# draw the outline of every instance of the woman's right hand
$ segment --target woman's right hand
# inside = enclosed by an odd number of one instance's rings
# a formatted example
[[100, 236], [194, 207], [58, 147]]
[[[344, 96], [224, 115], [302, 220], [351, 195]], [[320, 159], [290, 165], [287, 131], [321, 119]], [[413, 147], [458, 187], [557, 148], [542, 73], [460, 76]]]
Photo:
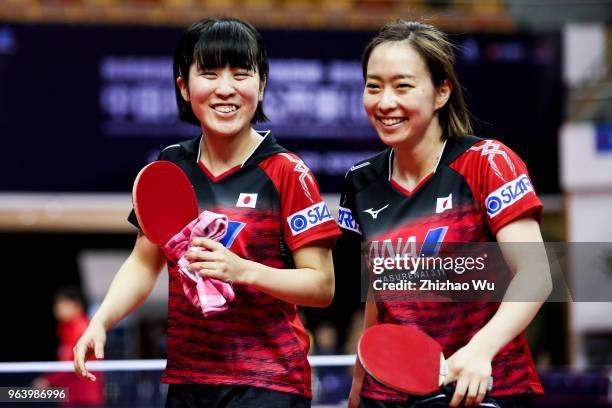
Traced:
[[74, 354], [74, 368], [75, 372], [79, 377], [86, 378], [92, 381], [96, 381], [96, 377], [88, 371], [85, 366], [85, 361], [94, 354], [96, 359], [104, 359], [104, 347], [106, 339], [106, 332], [102, 324], [92, 321], [89, 325], [87, 329], [79, 339], [73, 350]]

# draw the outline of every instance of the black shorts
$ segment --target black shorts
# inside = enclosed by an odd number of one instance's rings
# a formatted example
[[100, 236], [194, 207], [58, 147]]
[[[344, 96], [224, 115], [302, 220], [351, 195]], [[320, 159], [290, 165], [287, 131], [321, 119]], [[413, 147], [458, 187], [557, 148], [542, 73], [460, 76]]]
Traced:
[[[414, 397], [405, 402], [398, 402], [382, 401], [365, 398], [361, 398], [360, 408], [439, 408], [448, 407], [453, 395], [454, 389], [449, 386], [441, 387], [441, 391], [427, 396]], [[528, 408], [532, 407], [531, 400], [531, 396], [521, 395], [516, 396], [500, 397], [494, 398], [487, 396], [479, 406], [491, 408]]]
[[166, 408], [198, 408], [203, 407], [220, 408], [311, 408], [311, 400], [301, 395], [248, 386], [188, 384], [169, 384], [166, 404]]

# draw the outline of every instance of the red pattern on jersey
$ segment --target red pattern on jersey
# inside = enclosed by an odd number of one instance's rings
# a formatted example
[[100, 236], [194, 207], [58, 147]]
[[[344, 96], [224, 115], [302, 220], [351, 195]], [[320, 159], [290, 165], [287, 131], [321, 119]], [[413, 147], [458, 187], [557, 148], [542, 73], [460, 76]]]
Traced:
[[[310, 369], [307, 361], [308, 343], [304, 343], [302, 333], [306, 333], [297, 316], [296, 306], [289, 304], [248, 286], [234, 285], [236, 296], [225, 312], [206, 318], [185, 298], [176, 266], [169, 269], [168, 363], [163, 380], [168, 383], [194, 383], [247, 385], [301, 394], [311, 398], [310, 381]], [[289, 268], [280, 255], [278, 211], [273, 210], [232, 208], [210, 209], [215, 212], [226, 214], [232, 220], [247, 223], [230, 248], [237, 255], [275, 268]]]
[[[308, 335], [297, 314], [296, 306], [277, 299], [251, 287], [234, 285], [236, 296], [225, 312], [205, 319], [185, 298], [177, 271], [174, 267], [169, 270], [168, 361], [163, 381], [169, 383], [192, 383], [246, 385], [299, 394], [311, 397], [310, 367], [307, 358], [309, 347]], [[280, 209], [217, 207], [209, 210], [227, 215], [230, 220], [246, 223], [229, 249], [241, 257], [276, 268], [292, 268], [292, 260], [281, 253], [281, 239], [294, 251], [311, 242], [318, 240], [335, 240], [341, 234], [333, 219], [293, 237], [286, 220], [288, 216], [321, 201], [318, 187], [311, 173], [295, 155], [284, 153], [269, 157], [259, 164], [274, 184], [280, 196]], [[305, 193], [305, 186], [310, 197]]]
[[271, 179], [282, 197], [291, 197], [290, 201], [281, 199], [281, 210], [282, 230], [285, 241], [292, 251], [310, 242], [322, 239], [331, 239], [330, 247], [341, 234], [336, 222], [332, 219], [294, 236], [287, 221], [287, 217], [322, 201], [318, 185], [309, 168], [303, 163], [299, 157], [292, 153], [282, 153], [270, 157], [264, 160], [259, 164], [262, 169]]
[[512, 150], [500, 142], [493, 140], [483, 140], [470, 148], [453, 162], [450, 167], [464, 176], [473, 193], [475, 201], [494, 235], [505, 225], [511, 221], [519, 218], [530, 210], [535, 210], [537, 219], [541, 221], [542, 204], [534, 192], [529, 192], [501, 211], [493, 217], [488, 214], [485, 204], [486, 198], [500, 187], [522, 175], [528, 175], [526, 165]]

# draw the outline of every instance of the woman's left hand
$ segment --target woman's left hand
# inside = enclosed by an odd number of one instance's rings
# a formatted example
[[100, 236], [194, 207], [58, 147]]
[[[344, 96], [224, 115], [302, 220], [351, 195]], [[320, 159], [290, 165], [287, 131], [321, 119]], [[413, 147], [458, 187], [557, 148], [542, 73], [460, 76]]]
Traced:
[[488, 386], [492, 371], [491, 356], [486, 353], [483, 349], [471, 344], [468, 344], [456, 352], [447, 360], [448, 368], [448, 373], [444, 383], [446, 384], [457, 381], [455, 391], [452, 399], [450, 403], [450, 407], [458, 407], [465, 397], [463, 406], [468, 407], [478, 406], [483, 400], [488, 390]]
[[[239, 284], [249, 284], [247, 270], [248, 261], [238, 256], [218, 242], [207, 238], [194, 238], [191, 243], [191, 248], [184, 257], [191, 262], [188, 268], [202, 276], [218, 279], [222, 281]], [[193, 247], [200, 247], [204, 250], [194, 250]]]

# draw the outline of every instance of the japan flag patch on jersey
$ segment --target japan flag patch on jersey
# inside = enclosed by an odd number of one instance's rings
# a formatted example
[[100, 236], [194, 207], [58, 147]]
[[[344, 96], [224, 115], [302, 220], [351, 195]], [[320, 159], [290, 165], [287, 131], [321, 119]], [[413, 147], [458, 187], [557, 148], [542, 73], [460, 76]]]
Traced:
[[436, 213], [443, 213], [444, 211], [452, 209], [452, 193], [448, 195], [450, 196], [445, 197], [441, 197], [437, 198], [436, 207]]
[[236, 207], [249, 208], [255, 208], [258, 195], [257, 193], [240, 193], [239, 197], [236, 204]]

